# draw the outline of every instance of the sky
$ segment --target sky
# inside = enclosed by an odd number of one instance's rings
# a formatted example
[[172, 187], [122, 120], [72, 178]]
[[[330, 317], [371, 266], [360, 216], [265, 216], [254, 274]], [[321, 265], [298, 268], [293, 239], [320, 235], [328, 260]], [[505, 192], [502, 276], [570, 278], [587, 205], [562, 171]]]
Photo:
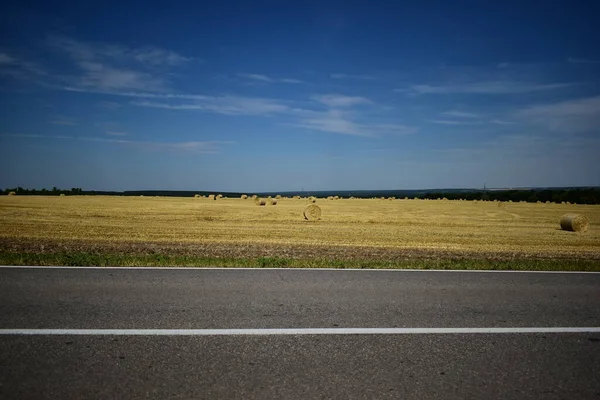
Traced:
[[9, 1], [0, 5], [0, 188], [80, 187], [86, 190], [164, 190], [267, 191], [455, 188], [585, 186], [600, 186], [600, 1], [486, 1], [310, 1], [143, 1], [63, 2]]

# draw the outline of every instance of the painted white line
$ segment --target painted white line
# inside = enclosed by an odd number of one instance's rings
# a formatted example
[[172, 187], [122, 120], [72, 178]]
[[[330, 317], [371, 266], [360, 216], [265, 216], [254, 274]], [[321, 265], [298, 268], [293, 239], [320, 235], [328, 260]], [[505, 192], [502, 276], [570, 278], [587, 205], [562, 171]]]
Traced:
[[554, 274], [600, 274], [600, 272], [590, 271], [535, 271], [513, 270], [449, 270], [427, 269], [369, 269], [347, 268], [269, 268], [229, 267], [111, 267], [89, 266], [0, 266], [0, 269], [80, 269], [103, 270], [217, 270], [238, 271], [242, 270], [247, 271], [259, 271], [263, 270], [272, 271], [335, 271], [357, 271], [380, 272], [435, 272], [458, 273], [521, 273]]
[[600, 333], [600, 327], [489, 327], [487, 328], [302, 328], [280, 329], [0, 329], [0, 335], [122, 335], [145, 336], [226, 336], [249, 335], [373, 335], [454, 334], [516, 334], [539, 333]]

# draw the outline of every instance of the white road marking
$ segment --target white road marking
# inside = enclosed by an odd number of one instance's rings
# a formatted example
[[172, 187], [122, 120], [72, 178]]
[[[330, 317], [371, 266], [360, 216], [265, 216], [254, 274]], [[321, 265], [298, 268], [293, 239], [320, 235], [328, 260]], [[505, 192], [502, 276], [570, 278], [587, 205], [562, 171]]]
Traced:
[[146, 336], [225, 336], [248, 335], [373, 335], [454, 334], [517, 334], [540, 333], [600, 333], [600, 327], [489, 327], [487, 328], [302, 328], [280, 329], [0, 329], [0, 335], [123, 335]]
[[275, 270], [279, 271], [283, 270], [304, 271], [342, 271], [397, 272], [428, 272], [469, 273], [530, 273], [553, 274], [600, 274], [600, 272], [590, 271], [535, 271], [513, 270], [449, 270], [427, 269], [369, 269], [347, 268], [263, 268], [257, 267], [253, 268], [245, 267], [111, 267], [89, 266], [0, 266], [0, 269], [76, 269], [109, 270], [228, 270], [232, 271], [247, 270]]

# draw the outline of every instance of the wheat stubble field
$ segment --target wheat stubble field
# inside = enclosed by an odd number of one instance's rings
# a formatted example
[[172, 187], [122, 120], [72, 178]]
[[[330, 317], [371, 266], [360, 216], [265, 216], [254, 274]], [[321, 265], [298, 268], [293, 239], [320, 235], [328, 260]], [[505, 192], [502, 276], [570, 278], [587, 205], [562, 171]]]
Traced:
[[[277, 205], [257, 206], [252, 199], [226, 198], [215, 200], [204, 198], [78, 196], [55, 197], [30, 196], [1, 196], [0, 201], [0, 262], [14, 264], [99, 263], [103, 265], [174, 265], [388, 267], [460, 267], [507, 268], [526, 264], [535, 269], [535, 265], [571, 265], [570, 269], [600, 269], [600, 205], [515, 203], [427, 200], [342, 199], [338, 200], [318, 199], [316, 203], [322, 210], [321, 220], [313, 222], [305, 221], [302, 214], [308, 201], [304, 199], [280, 199]], [[590, 222], [588, 232], [576, 233], [560, 230], [559, 219], [565, 213], [585, 214]]]

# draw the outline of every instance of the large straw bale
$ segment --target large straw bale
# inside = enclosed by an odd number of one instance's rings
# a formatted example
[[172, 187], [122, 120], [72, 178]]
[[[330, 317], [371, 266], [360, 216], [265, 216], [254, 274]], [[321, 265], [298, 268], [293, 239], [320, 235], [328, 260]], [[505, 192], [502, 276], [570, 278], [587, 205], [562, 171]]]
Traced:
[[570, 231], [575, 232], [585, 232], [588, 228], [589, 222], [586, 216], [579, 214], [566, 214], [561, 217], [560, 224], [562, 230]]
[[305, 208], [303, 212], [304, 218], [309, 221], [315, 221], [320, 219], [321, 215], [321, 208], [318, 206], [314, 204], [310, 204], [305, 207]]

